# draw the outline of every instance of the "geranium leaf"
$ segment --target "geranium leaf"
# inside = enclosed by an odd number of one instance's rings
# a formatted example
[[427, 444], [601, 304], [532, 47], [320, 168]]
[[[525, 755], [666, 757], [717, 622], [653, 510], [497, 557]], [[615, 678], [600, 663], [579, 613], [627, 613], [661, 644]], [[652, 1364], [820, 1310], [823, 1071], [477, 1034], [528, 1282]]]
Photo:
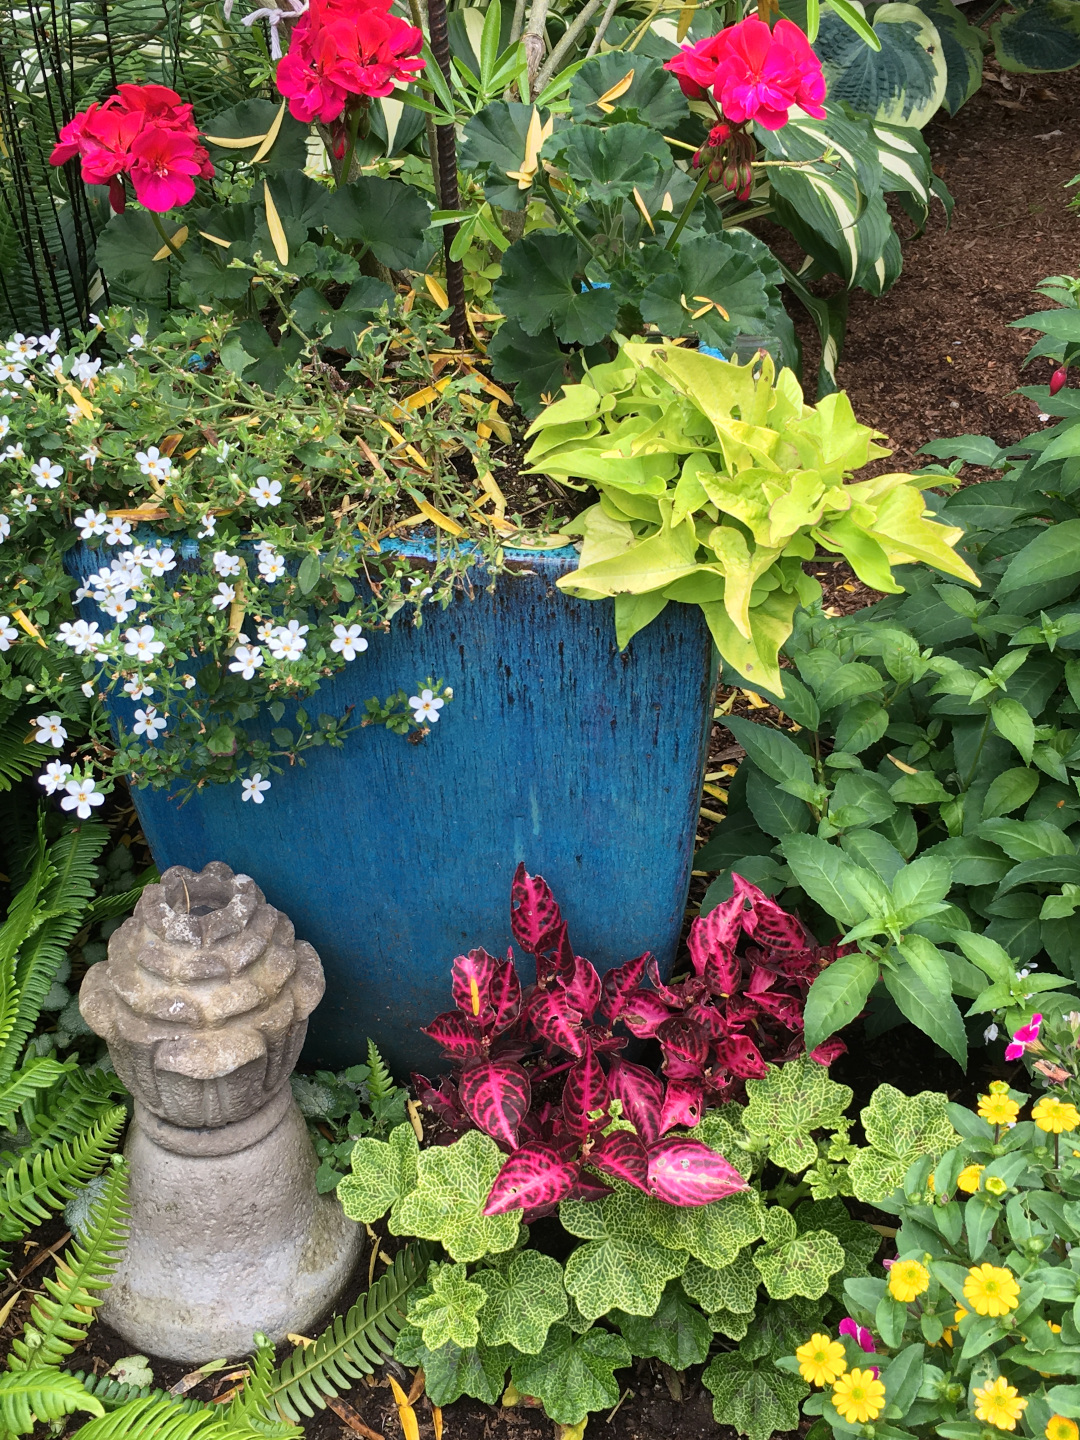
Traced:
[[567, 126], [555, 132], [545, 144], [542, 156], [566, 169], [585, 190], [595, 204], [630, 198], [635, 187], [640, 190], [651, 185], [661, 172], [671, 168], [671, 152], [661, 136], [653, 129], [647, 126], [623, 122], [602, 128], [593, 124]]
[[[678, 87], [673, 85], [659, 60], [639, 54], [617, 50], [589, 59], [574, 76], [569, 93], [571, 117], [577, 123], [596, 124], [602, 113], [612, 125], [623, 121], [638, 122], [668, 134], [688, 115], [687, 103]], [[633, 74], [629, 87], [601, 110], [597, 103], [629, 73]]]
[[602, 340], [616, 325], [619, 301], [611, 288], [594, 288], [585, 283], [582, 251], [573, 236], [544, 231], [535, 233], [515, 242], [502, 257], [502, 276], [494, 283], [493, 297], [500, 309], [529, 335], [538, 335], [550, 326], [560, 340], [567, 344], [592, 345]]
[[[696, 333], [704, 343], [727, 351], [739, 335], [763, 331], [769, 304], [764, 278], [755, 260], [713, 235], [684, 242], [679, 251], [675, 271], [653, 278], [642, 295], [640, 307], [644, 320], [656, 324], [664, 336]], [[711, 302], [711, 308], [699, 313]]]
[[631, 1187], [619, 1185], [613, 1194], [601, 1202], [563, 1201], [559, 1213], [564, 1228], [587, 1242], [572, 1252], [565, 1267], [565, 1288], [574, 1297], [582, 1314], [594, 1320], [615, 1307], [632, 1314], [650, 1315], [655, 1311], [667, 1282], [681, 1274], [689, 1255], [686, 1251], [671, 1250], [660, 1244], [651, 1233], [648, 1222], [649, 1200]]
[[430, 223], [430, 209], [421, 192], [400, 181], [364, 176], [338, 188], [326, 204], [325, 219], [331, 230], [341, 239], [364, 242], [381, 263], [392, 269], [404, 269], [417, 263], [425, 246], [425, 233]]
[[517, 1391], [540, 1398], [549, 1418], [562, 1425], [577, 1425], [590, 1411], [609, 1408], [619, 1401], [619, 1387], [614, 1378], [615, 1371], [631, 1364], [631, 1352], [622, 1337], [594, 1327], [579, 1336], [564, 1325], [553, 1325], [543, 1350], [537, 1355], [523, 1355], [512, 1361], [511, 1376]]
[[417, 1184], [419, 1147], [412, 1126], [406, 1123], [395, 1127], [386, 1143], [367, 1137], [357, 1141], [352, 1153], [352, 1172], [341, 1180], [337, 1189], [337, 1194], [346, 1215], [361, 1223], [370, 1224], [382, 1219], [393, 1204], [409, 1193]]
[[553, 328], [549, 325], [534, 336], [528, 335], [515, 320], [507, 318], [489, 344], [488, 355], [492, 363], [492, 373], [496, 379], [515, 386], [515, 402], [525, 415], [532, 418], [541, 410], [544, 397], [555, 397], [564, 383], [570, 383], [581, 374], [581, 355], [562, 349]]
[[774, 1433], [794, 1430], [799, 1426], [799, 1405], [811, 1388], [798, 1377], [778, 1370], [769, 1361], [757, 1367], [737, 1350], [716, 1356], [703, 1373], [701, 1381], [712, 1394], [714, 1416], [719, 1423], [733, 1427], [748, 1440], [770, 1440]]
[[482, 1286], [470, 1282], [466, 1264], [434, 1264], [429, 1268], [427, 1293], [411, 1301], [408, 1312], [408, 1321], [420, 1329], [424, 1344], [434, 1351], [449, 1342], [463, 1349], [475, 1346], [479, 1338], [480, 1328], [477, 1316], [488, 1300]]
[[480, 1331], [485, 1342], [492, 1345], [509, 1344], [523, 1354], [537, 1354], [543, 1349], [551, 1323], [564, 1319], [568, 1308], [561, 1267], [555, 1259], [537, 1250], [525, 1249], [473, 1274], [473, 1283], [483, 1289], [487, 1298], [480, 1317]]
[[617, 1311], [612, 1316], [630, 1347], [634, 1357], [655, 1358], [681, 1372], [691, 1365], [700, 1364], [706, 1359], [712, 1340], [712, 1329], [702, 1311], [688, 1300], [679, 1281], [675, 1279], [666, 1287], [659, 1306], [652, 1317], [629, 1316]]
[[419, 1156], [416, 1188], [395, 1203], [389, 1223], [390, 1233], [440, 1241], [454, 1260], [472, 1261], [513, 1248], [518, 1239], [520, 1210], [496, 1216], [484, 1216], [483, 1209], [503, 1159], [493, 1138], [473, 1130], [451, 1145], [425, 1149]]

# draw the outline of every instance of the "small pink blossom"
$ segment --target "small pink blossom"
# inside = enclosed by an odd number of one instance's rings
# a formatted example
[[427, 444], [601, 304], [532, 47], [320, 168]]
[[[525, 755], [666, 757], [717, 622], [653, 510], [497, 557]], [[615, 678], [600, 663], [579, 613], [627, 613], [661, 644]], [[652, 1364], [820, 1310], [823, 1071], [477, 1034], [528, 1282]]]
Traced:
[[865, 1353], [876, 1353], [876, 1347], [871, 1332], [851, 1318], [846, 1318], [839, 1323], [839, 1335], [852, 1337]]
[[1035, 1013], [1028, 1024], [1018, 1028], [1014, 1033], [1012, 1042], [1008, 1045], [1005, 1051], [1005, 1059], [1011, 1061], [1020, 1059], [1028, 1048], [1037, 1045], [1039, 1031], [1043, 1017], [1040, 1013]]

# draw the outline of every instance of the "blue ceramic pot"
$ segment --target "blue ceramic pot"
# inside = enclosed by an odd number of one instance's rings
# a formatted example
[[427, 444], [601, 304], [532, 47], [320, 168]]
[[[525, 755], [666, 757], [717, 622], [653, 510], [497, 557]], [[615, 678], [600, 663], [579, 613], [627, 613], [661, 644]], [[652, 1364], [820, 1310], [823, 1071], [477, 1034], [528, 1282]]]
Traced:
[[[316, 948], [326, 970], [327, 994], [311, 1020], [305, 1061], [330, 1069], [361, 1061], [370, 1034], [398, 1075], [433, 1064], [437, 1051], [418, 1029], [451, 1004], [448, 970], [453, 956], [478, 946], [503, 954], [510, 942], [509, 891], [517, 862], [546, 877], [562, 907], [575, 948], [602, 971], [649, 949], [666, 972], [674, 958], [686, 902], [710, 715], [713, 647], [699, 608], [673, 603], [620, 654], [616, 643], [612, 603], [574, 600], [557, 590], [555, 580], [576, 566], [575, 550], [506, 553], [519, 570], [445, 609], [427, 607], [419, 629], [403, 616], [320, 690], [307, 706], [333, 713], [437, 675], [455, 692], [429, 737], [417, 745], [376, 726], [351, 735], [343, 748], [308, 751], [305, 763], [274, 776], [264, 804], [242, 803], [240, 784], [207, 786], [182, 804], [162, 790], [135, 791], [134, 802], [157, 865], [198, 868], [215, 859], [250, 875]], [[101, 564], [101, 553], [80, 546], [70, 555], [71, 570], [83, 577]], [[85, 619], [102, 618], [91, 602], [82, 602]], [[121, 697], [115, 711], [129, 721], [130, 704]], [[182, 559], [196, 565], [194, 546], [186, 543]], [[426, 554], [423, 542], [401, 548]]]

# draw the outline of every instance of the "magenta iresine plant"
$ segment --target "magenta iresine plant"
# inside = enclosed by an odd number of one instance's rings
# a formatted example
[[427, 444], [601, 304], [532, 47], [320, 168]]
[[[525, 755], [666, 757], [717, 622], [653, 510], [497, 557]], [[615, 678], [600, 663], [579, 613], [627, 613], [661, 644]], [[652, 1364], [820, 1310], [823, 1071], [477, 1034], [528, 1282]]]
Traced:
[[[818, 946], [799, 921], [738, 875], [732, 898], [693, 923], [688, 939], [692, 972], [676, 984], [663, 984], [654, 958], [646, 953], [600, 976], [589, 961], [575, 954], [550, 887], [519, 865], [511, 888], [511, 927], [516, 943], [536, 961], [536, 985], [522, 989], [511, 952], [501, 961], [480, 948], [452, 961], [452, 995], [457, 1008], [438, 1016], [426, 1029], [454, 1066], [438, 1087], [421, 1075], [413, 1077], [420, 1098], [455, 1132], [478, 1127], [509, 1153], [484, 1208], [488, 1216], [523, 1207], [526, 1223], [552, 1211], [561, 1199], [598, 1199], [611, 1192], [603, 1177], [619, 1179], [673, 1205], [697, 1207], [747, 1187], [737, 1169], [686, 1131], [699, 1123], [707, 1106], [738, 1094], [745, 1079], [764, 1076], [767, 1066], [802, 1053], [802, 1006], [813, 978], [843, 950]], [[620, 1057], [629, 1037], [616, 1028], [660, 1044], [662, 1076]], [[845, 1048], [835, 1039], [813, 1053], [825, 1065]], [[634, 1127], [611, 1129], [621, 1119]]]

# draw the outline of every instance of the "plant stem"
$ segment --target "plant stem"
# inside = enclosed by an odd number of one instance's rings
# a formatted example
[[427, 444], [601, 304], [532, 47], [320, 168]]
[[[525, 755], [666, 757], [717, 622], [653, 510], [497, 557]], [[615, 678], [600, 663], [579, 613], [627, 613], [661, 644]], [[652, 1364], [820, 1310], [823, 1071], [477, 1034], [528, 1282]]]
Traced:
[[588, 50], [586, 58], [590, 58], [598, 52], [604, 36], [617, 8], [619, 0], [610, 0], [598, 25]]
[[709, 178], [709, 165], [704, 165], [696, 185], [665, 245], [665, 249], [669, 251], [673, 249], [675, 243], [690, 217], [691, 213], [705, 189]]
[[557, 217], [570, 231], [589, 253], [592, 258], [602, 264], [600, 257], [595, 248], [582, 232], [576, 222], [562, 206], [555, 196], [548, 175], [541, 169], [538, 173], [538, 177], [547, 197], [548, 201]]
[[565, 58], [575, 46], [579, 37], [600, 6], [603, 0], [587, 0], [586, 4], [551, 53], [536, 78], [535, 90], [540, 92], [554, 75]]
[[153, 211], [149, 211], [153, 223], [165, 245], [174, 257], [180, 258], [179, 250], [172, 240], [167, 234], [162, 224], [159, 214]]
[[509, 40], [511, 47], [520, 39], [525, 16], [526, 0], [515, 0], [515, 6], [513, 14]]
[[[426, 140], [428, 145], [430, 163], [436, 195], [440, 195], [436, 130], [432, 116], [424, 114]], [[409, 0], [410, 13], [414, 26], [421, 30], [422, 34], [428, 35], [428, 28], [425, 24], [425, 18], [419, 0]]]
[[546, 43], [546, 23], [550, 0], [533, 0], [527, 28], [522, 38], [525, 49], [527, 66], [526, 93], [521, 98], [524, 103], [531, 103], [536, 90], [535, 82]]

